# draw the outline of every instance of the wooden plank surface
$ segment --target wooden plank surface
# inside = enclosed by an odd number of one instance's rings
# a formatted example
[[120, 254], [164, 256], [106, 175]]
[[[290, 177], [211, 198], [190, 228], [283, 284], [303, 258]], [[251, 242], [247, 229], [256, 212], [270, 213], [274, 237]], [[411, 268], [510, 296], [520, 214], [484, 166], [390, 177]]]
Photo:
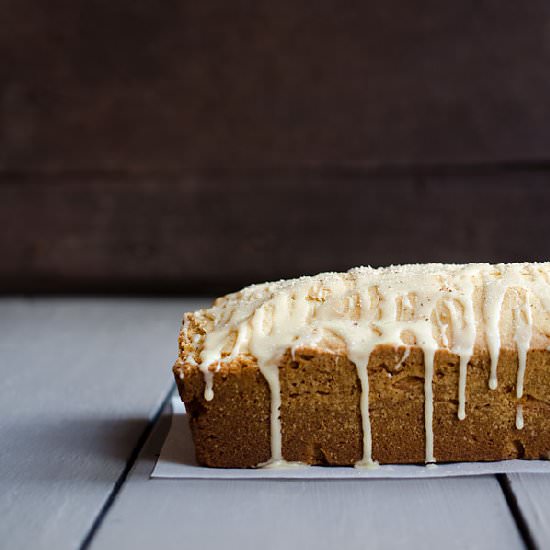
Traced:
[[319, 550], [403, 548], [407, 550], [480, 548], [500, 550], [525, 547], [495, 476], [427, 480], [319, 481], [246, 481], [170, 480], [148, 479], [167, 428], [166, 416], [159, 424], [90, 545], [93, 550], [117, 548], [145, 549], [155, 547], [166, 549], [195, 548], [205, 549], [234, 548], [245, 550], [314, 547]]
[[258, 165], [266, 166], [491, 162], [549, 159], [550, 120], [550, 50], [547, 46], [550, 6], [545, 0], [532, 0], [527, 8], [520, 3], [470, 0], [452, 4], [430, 0], [414, 5], [405, 0], [351, 2], [344, 10], [338, 1], [324, 0], [313, 7], [291, 2], [226, 3], [221, 0], [188, 0], [162, 3], [134, 0], [81, 2], [52, 0], [44, 10], [41, 0], [7, 0], [0, 24], [0, 115], [0, 169], [11, 172], [79, 170], [158, 171]]
[[170, 366], [177, 354], [177, 335], [183, 310], [195, 308], [200, 303], [191, 300], [59, 299], [6, 299], [0, 300], [0, 495], [0, 547], [13, 549], [20, 548], [73, 550], [79, 547], [117, 482], [138, 440], [171, 387]]
[[418, 178], [394, 175], [306, 175], [185, 178], [146, 177], [138, 180], [123, 178], [51, 178], [44, 185], [41, 179], [7, 179], [0, 187], [0, 248], [3, 260], [0, 264], [0, 287], [5, 291], [122, 291], [223, 293], [251, 283], [334, 270], [345, 270], [355, 265], [382, 265], [411, 262], [524, 261], [547, 260], [550, 252], [547, 235], [550, 206], [550, 172], [511, 172], [446, 175], [431, 174]]
[[550, 510], [548, 505], [550, 492], [550, 476], [530, 474], [515, 474], [507, 476], [510, 490], [514, 496], [522, 519], [533, 545], [539, 548], [550, 548]]

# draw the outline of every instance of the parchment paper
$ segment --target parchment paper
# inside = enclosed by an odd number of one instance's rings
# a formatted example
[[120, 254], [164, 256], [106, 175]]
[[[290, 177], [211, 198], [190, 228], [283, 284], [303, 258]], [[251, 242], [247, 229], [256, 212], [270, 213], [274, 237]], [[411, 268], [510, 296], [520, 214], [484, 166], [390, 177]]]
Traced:
[[172, 400], [172, 424], [155, 467], [151, 475], [152, 478], [211, 479], [335, 479], [425, 478], [482, 475], [501, 473], [550, 473], [550, 461], [534, 460], [513, 460], [494, 462], [486, 462], [439, 464], [434, 467], [426, 467], [422, 465], [383, 465], [376, 469], [368, 469], [348, 467], [310, 467], [283, 469], [218, 469], [199, 466], [195, 461], [193, 444], [183, 404], [176, 395]]

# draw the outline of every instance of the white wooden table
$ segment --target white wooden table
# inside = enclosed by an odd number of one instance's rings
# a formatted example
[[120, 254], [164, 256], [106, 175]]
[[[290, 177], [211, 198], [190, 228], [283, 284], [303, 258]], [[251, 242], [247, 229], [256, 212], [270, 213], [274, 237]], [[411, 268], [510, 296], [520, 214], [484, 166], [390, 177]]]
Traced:
[[141, 548], [256, 549], [288, 548], [343, 549], [405, 548], [409, 550], [436, 548], [550, 548], [550, 476], [534, 475], [418, 480], [308, 481], [150, 480], [149, 476], [167, 428], [166, 400], [173, 389], [170, 368], [177, 351], [177, 334], [183, 311], [205, 305], [204, 300], [62, 298], [56, 299], [2, 298], [0, 308], [0, 548], [13, 549]]

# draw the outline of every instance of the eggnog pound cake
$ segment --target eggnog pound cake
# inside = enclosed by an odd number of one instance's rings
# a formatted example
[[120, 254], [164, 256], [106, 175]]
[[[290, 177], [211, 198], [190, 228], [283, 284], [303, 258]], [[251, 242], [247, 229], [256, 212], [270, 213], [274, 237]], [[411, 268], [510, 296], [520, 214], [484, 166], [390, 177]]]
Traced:
[[381, 268], [359, 267], [344, 273], [326, 273], [311, 277], [255, 285], [216, 300], [212, 308], [186, 314], [180, 336], [180, 353], [173, 370], [189, 416], [199, 464], [216, 467], [285, 466], [294, 461], [308, 464], [372, 466], [378, 463], [422, 463], [493, 460], [516, 458], [547, 458], [550, 450], [550, 263], [517, 264], [409, 265]]

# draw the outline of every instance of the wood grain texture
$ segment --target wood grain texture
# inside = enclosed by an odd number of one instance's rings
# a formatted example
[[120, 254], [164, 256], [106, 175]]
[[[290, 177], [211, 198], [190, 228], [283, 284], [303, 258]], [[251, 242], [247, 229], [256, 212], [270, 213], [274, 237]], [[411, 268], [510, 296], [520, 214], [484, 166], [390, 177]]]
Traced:
[[324, 481], [168, 480], [148, 479], [166, 427], [166, 418], [159, 425], [93, 540], [92, 549], [160, 547], [167, 550], [185, 547], [208, 550], [228, 547], [243, 550], [254, 549], [309, 548], [313, 545], [319, 550], [339, 548], [354, 549], [407, 549], [444, 548], [461, 550], [465, 548], [510, 549], [524, 547], [496, 479], [492, 476], [475, 478], [456, 478], [421, 480]]
[[182, 293], [200, 291], [214, 295], [255, 282], [331, 270], [344, 270], [356, 265], [382, 265], [411, 262], [524, 261], [548, 260], [550, 250], [547, 236], [550, 229], [550, 172], [511, 172], [414, 177], [392, 175], [252, 175], [191, 178], [143, 177], [138, 179], [91, 177], [5, 179], [0, 188], [0, 252], [0, 286], [4, 292], [138, 291]]
[[170, 366], [177, 352], [176, 339], [183, 310], [198, 307], [198, 301], [49, 299], [32, 300], [2, 299], [0, 303], [0, 469], [0, 539], [2, 548], [72, 549], [78, 548], [104, 505], [143, 431], [171, 387]]
[[550, 476], [531, 474], [513, 474], [507, 476], [510, 488], [516, 500], [519, 510], [532, 541], [539, 548], [546, 548], [550, 547], [550, 511], [548, 508], [548, 496], [550, 493]]
[[344, 10], [338, 1], [324, 0], [308, 7], [291, 2], [232, 2], [230, 6], [219, 0], [170, 0], [161, 6], [151, 0], [73, 2], [52, 0], [46, 10], [38, 0], [4, 0], [0, 28], [0, 169], [11, 172], [84, 170], [155, 171], [259, 165], [264, 166], [356, 165], [488, 162], [549, 159], [550, 121], [550, 49], [547, 41], [550, 5], [542, 0], [533, 0], [528, 7], [515, 3], [467, 1], [452, 5], [431, 0], [415, 4], [401, 0], [383, 3], [352, 1]]

